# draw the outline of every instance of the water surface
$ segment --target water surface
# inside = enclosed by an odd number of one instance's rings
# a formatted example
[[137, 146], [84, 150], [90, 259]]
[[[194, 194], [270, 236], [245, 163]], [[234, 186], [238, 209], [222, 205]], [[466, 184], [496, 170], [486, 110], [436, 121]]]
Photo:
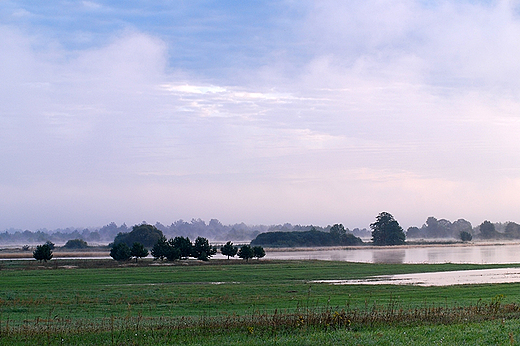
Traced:
[[515, 283], [520, 282], [520, 268], [499, 268], [495, 269], [468, 270], [456, 271], [434, 272], [376, 276], [360, 280], [320, 280], [312, 281], [312, 283], [326, 283], [336, 285], [352, 285], [356, 284], [373, 285], [385, 284], [402, 285], [433, 286], [444, 286], [470, 284], [481, 284], [488, 283], [492, 284], [505, 283]]
[[279, 251], [273, 250], [266, 252], [266, 259], [309, 259], [373, 263], [398, 263], [415, 264], [419, 263], [430, 264], [448, 263], [483, 264], [501, 264], [520, 263], [520, 244], [488, 244], [486, 245], [460, 245], [448, 246], [444, 245], [434, 246], [417, 246], [373, 248], [374, 247], [364, 248], [338, 249], [329, 250], [325, 249], [316, 250], [312, 249], [293, 251], [289, 250]]

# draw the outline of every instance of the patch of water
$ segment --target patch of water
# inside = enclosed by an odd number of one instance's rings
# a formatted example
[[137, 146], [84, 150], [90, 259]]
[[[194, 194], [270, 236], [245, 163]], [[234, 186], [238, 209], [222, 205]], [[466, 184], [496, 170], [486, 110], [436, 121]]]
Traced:
[[379, 285], [383, 284], [402, 285], [433, 286], [444, 286], [474, 284], [482, 284], [487, 283], [491, 284], [506, 283], [515, 283], [520, 282], [520, 268], [499, 268], [495, 269], [468, 270], [405, 274], [379, 276], [375, 276], [360, 280], [321, 280], [311, 281], [311, 283], [324, 283], [336, 285]]
[[378, 263], [431, 264], [435, 263], [484, 264], [508, 264], [520, 262], [520, 244], [485, 244], [487, 245], [427, 246], [389, 247], [381, 248], [351, 248], [347, 249], [317, 250], [279, 251], [273, 250], [266, 252], [266, 259], [325, 260], [371, 263]]

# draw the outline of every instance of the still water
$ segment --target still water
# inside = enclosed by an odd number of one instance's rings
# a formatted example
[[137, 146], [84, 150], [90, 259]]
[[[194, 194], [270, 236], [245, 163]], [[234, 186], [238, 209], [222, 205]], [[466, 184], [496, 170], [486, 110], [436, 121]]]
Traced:
[[364, 248], [324, 250], [313, 250], [315, 249], [292, 251], [278, 251], [274, 250], [266, 251], [266, 259], [310, 259], [340, 261], [371, 263], [404, 263], [408, 264], [417, 263], [460, 263], [483, 264], [499, 264], [520, 263], [520, 244], [490, 244], [480, 245], [428, 246], [406, 247]]
[[375, 276], [364, 279], [352, 280], [322, 280], [310, 281], [313, 283], [322, 283], [336, 285], [351, 285], [355, 284], [374, 285], [384, 284], [401, 285], [436, 286], [462, 285], [492, 283], [490, 284], [507, 283], [515, 283], [520, 282], [520, 268], [496, 268], [492, 269], [470, 270], [419, 273]]

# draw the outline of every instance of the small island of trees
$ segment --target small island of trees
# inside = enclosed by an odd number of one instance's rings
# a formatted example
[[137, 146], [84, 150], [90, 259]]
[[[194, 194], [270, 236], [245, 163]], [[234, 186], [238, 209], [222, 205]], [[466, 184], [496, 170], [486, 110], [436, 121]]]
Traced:
[[282, 231], [262, 233], [251, 241], [251, 245], [259, 245], [273, 247], [306, 247], [329, 246], [339, 246], [360, 245], [363, 243], [361, 238], [355, 236], [351, 233], [347, 232], [342, 224], [336, 224], [331, 227], [329, 232], [319, 231], [313, 226], [309, 231], [294, 232], [280, 232]]

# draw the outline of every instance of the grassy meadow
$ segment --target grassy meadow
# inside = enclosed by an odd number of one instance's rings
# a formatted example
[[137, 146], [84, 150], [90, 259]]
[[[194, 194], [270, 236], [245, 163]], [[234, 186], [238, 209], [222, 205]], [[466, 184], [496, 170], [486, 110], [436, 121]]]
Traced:
[[31, 344], [54, 345], [215, 345], [280, 345], [331, 344], [393, 345], [446, 343], [453, 344], [520, 344], [520, 284], [492, 284], [434, 287], [379, 285], [336, 285], [308, 283], [312, 280], [343, 279], [360, 279], [368, 276], [418, 272], [506, 267], [502, 265], [465, 265], [447, 264], [429, 265], [371, 264], [319, 261], [264, 261], [216, 260], [205, 263], [190, 261], [165, 265], [147, 260], [121, 265], [111, 260], [75, 260], [57, 259], [45, 264], [34, 261], [2, 261], [0, 267], [0, 345], [27, 345]]

